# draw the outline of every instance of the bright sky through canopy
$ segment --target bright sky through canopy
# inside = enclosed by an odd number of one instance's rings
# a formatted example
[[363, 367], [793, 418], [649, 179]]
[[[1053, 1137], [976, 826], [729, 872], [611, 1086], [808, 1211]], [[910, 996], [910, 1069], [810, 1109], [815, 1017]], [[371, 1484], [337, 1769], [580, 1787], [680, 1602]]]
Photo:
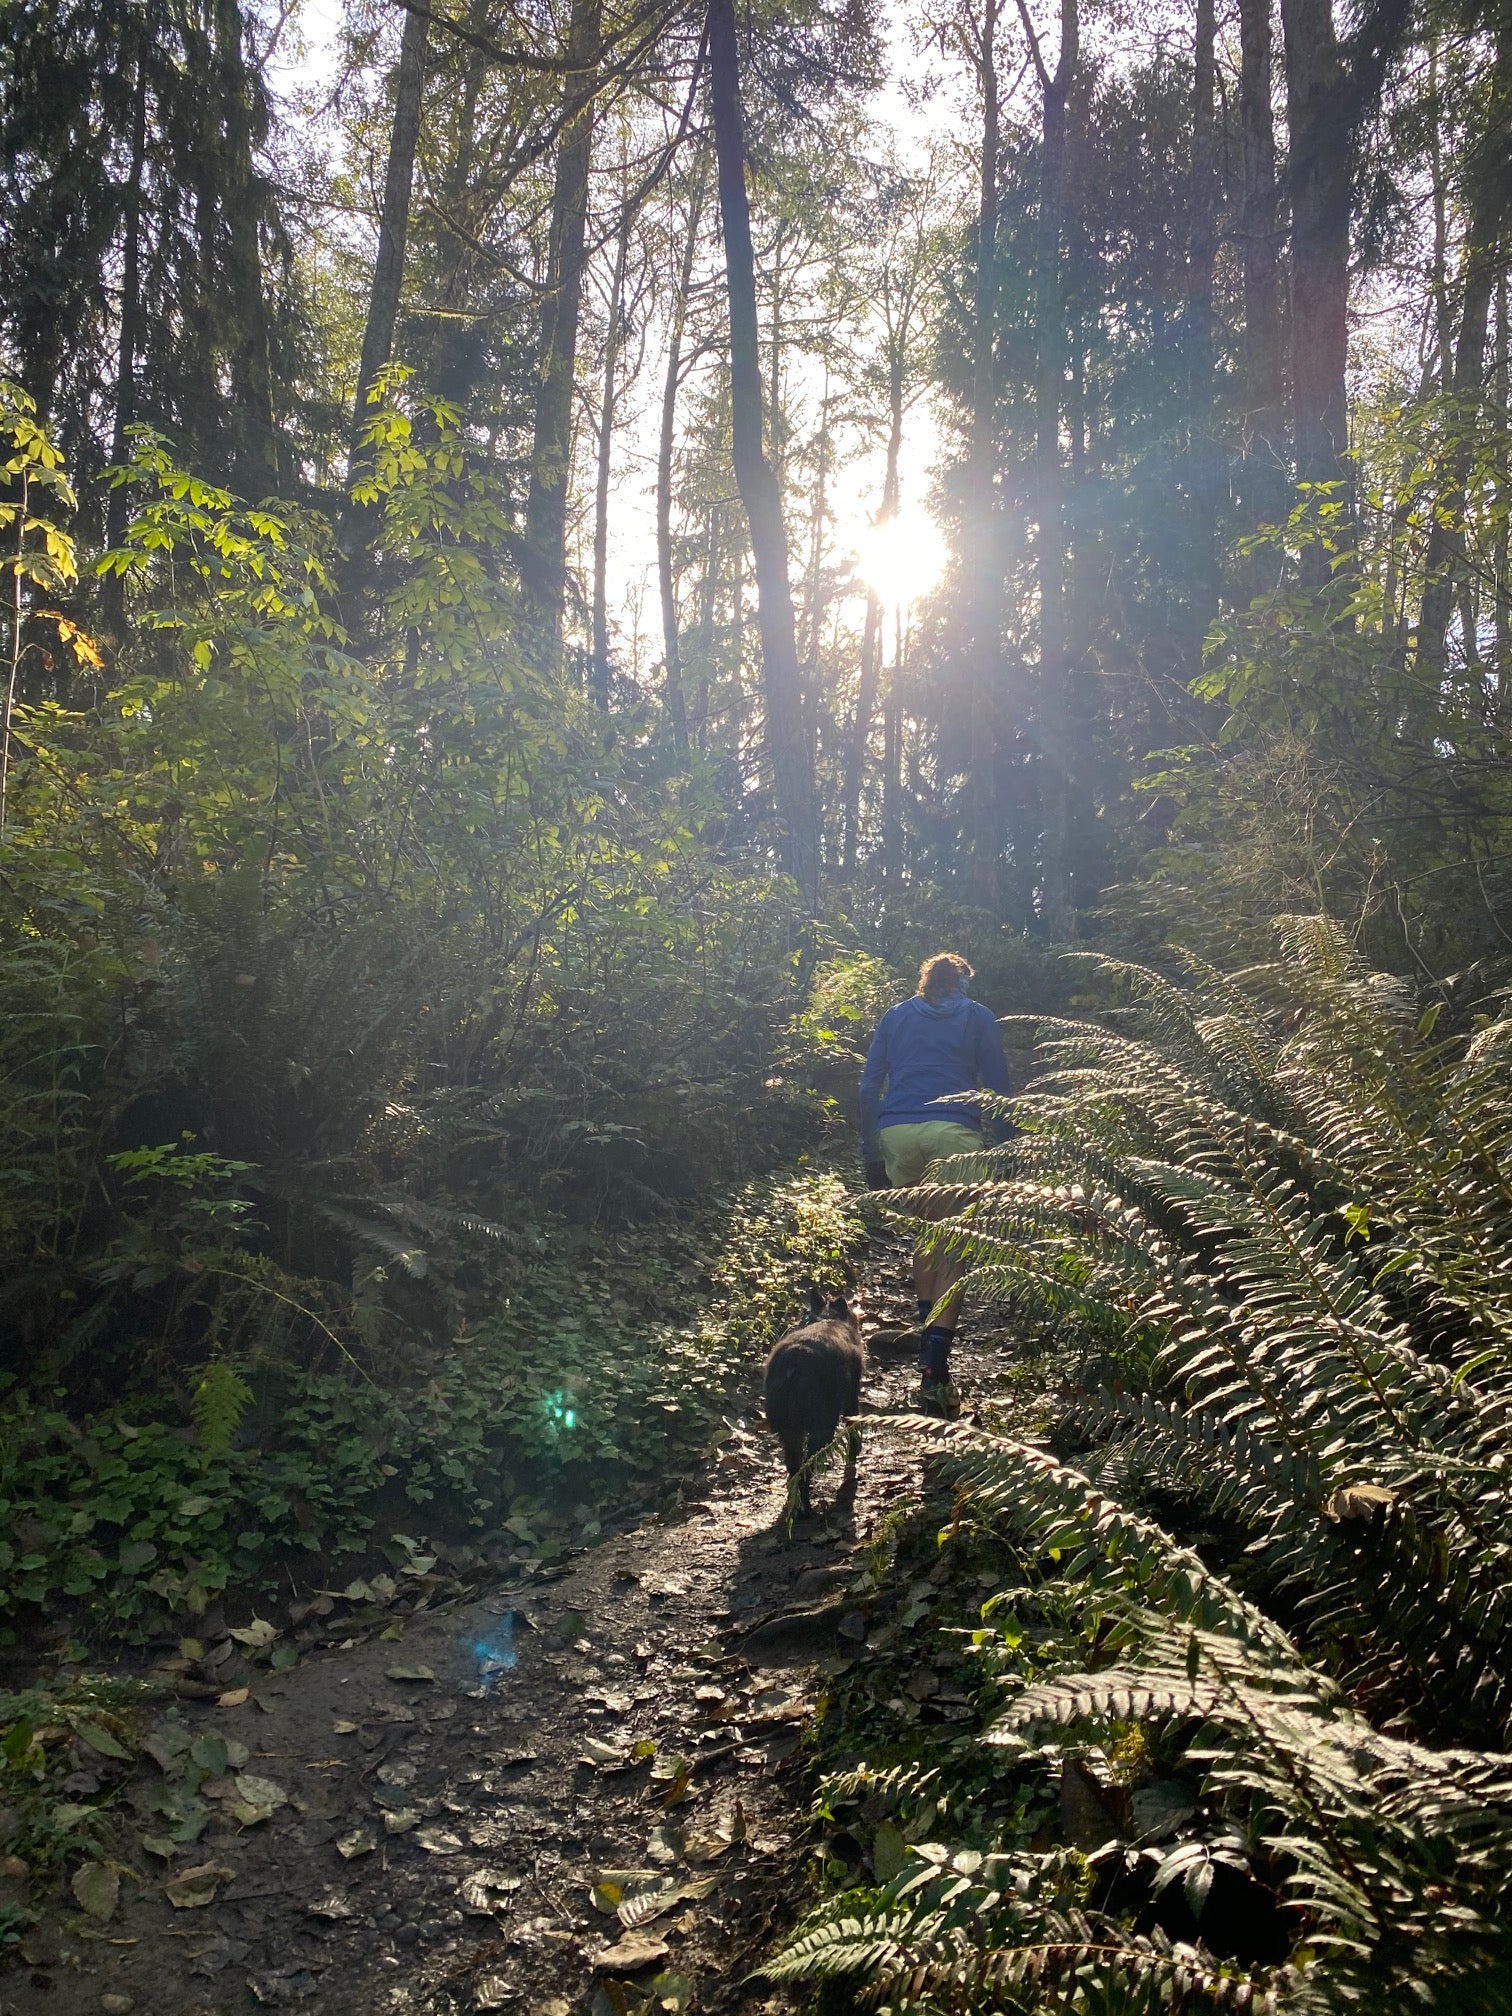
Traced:
[[908, 510], [863, 532], [857, 542], [858, 567], [863, 579], [888, 607], [912, 605], [936, 585], [947, 563], [947, 542], [933, 519], [920, 509]]

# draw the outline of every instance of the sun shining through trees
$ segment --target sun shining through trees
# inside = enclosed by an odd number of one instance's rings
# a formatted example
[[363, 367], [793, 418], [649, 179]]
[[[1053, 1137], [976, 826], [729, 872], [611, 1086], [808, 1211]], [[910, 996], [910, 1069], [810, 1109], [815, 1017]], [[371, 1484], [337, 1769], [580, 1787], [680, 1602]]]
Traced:
[[862, 581], [888, 611], [910, 609], [939, 585], [950, 555], [945, 537], [932, 517], [921, 511], [903, 511], [868, 528], [857, 541], [857, 568]]
[[[1283, 2016], [1506, 2011], [1512, 1970], [1512, 1788], [1489, 1746], [1512, 1736], [1512, 1500], [1500, 1481], [1512, 1401], [1505, 1169], [1512, 1111], [1512, 0], [49, 0], [10, 4], [0, 47], [0, 1664], [66, 1678], [122, 1640], [180, 1650], [159, 1678], [225, 1706], [211, 1626], [290, 1677], [320, 1634], [292, 1586], [424, 1519], [437, 1532], [361, 1569], [439, 1592], [443, 1570], [533, 1577], [692, 1476], [796, 1290], [855, 1236], [849, 1080], [875, 1020], [945, 944], [1041, 1061], [1003, 1147], [952, 1181], [936, 1235], [979, 1268], [959, 1320], [1050, 1354], [1076, 1411], [966, 1476], [948, 1527], [924, 1521], [928, 1604], [883, 1541], [844, 1606], [870, 1610], [829, 1699], [880, 1688], [834, 1738], [851, 1780], [826, 1807], [843, 1848], [807, 1864], [833, 1915], [792, 1962], [896, 2010], [1268, 2008]], [[115, 1899], [133, 1731], [67, 1696], [0, 1706], [0, 2004], [39, 1888]], [[207, 1782], [176, 1782], [169, 1857], [240, 1852]], [[620, 2016], [702, 2007], [692, 1974], [609, 1974]], [[733, 1726], [675, 1767], [678, 1799], [753, 1758]], [[413, 1991], [450, 2011], [473, 1973], [459, 1948]], [[979, 1549], [957, 1612], [928, 1563]], [[73, 1951], [50, 1975], [61, 2016], [87, 2016]], [[513, 1656], [508, 1632], [472, 1644], [483, 1684]], [[575, 1967], [581, 1926], [536, 1940]]]

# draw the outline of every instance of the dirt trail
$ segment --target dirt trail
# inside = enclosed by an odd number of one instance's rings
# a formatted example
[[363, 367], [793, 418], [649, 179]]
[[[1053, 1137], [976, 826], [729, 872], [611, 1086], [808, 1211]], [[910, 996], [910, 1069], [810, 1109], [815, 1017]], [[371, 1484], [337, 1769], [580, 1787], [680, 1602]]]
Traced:
[[[140, 1851], [123, 1867], [120, 1908], [103, 1928], [72, 1912], [50, 1914], [0, 1978], [0, 2015], [228, 2016], [267, 2005], [351, 2016], [500, 2008], [556, 2016], [597, 2003], [600, 2016], [642, 2004], [719, 2012], [785, 2005], [782, 1995], [748, 1976], [802, 1903], [798, 1744], [822, 1672], [866, 1636], [867, 1615], [848, 1601], [856, 1551], [909, 1485], [915, 1454], [905, 1432], [868, 1423], [854, 1508], [834, 1508], [831, 1480], [818, 1490], [819, 1518], [786, 1537], [780, 1457], [752, 1407], [674, 1514], [603, 1541], [549, 1586], [533, 1584], [411, 1620], [400, 1643], [376, 1639], [258, 1680], [252, 1701], [235, 1711], [184, 1703], [174, 1714], [192, 1734], [215, 1731], [251, 1752], [243, 1769], [288, 1799], [259, 1824], [243, 1825], [225, 1807], [181, 1862], [221, 1869], [210, 1904], [173, 1909], [161, 1865]], [[871, 1324], [909, 1316], [899, 1249], [878, 1247], [868, 1273]], [[872, 1358], [864, 1397], [870, 1414], [908, 1406], [913, 1366]], [[629, 1930], [590, 1895], [603, 1871], [619, 1872]], [[651, 1875], [686, 1892], [669, 1905], [648, 1887]]]

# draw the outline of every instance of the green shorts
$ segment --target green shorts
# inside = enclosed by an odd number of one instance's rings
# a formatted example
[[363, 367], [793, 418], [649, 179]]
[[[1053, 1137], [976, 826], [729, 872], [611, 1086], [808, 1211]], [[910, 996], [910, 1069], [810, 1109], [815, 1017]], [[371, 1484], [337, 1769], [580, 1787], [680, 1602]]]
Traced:
[[880, 1140], [889, 1181], [894, 1187], [911, 1187], [922, 1180], [930, 1164], [939, 1158], [982, 1151], [984, 1143], [979, 1133], [959, 1122], [938, 1120], [888, 1126], [880, 1129]]

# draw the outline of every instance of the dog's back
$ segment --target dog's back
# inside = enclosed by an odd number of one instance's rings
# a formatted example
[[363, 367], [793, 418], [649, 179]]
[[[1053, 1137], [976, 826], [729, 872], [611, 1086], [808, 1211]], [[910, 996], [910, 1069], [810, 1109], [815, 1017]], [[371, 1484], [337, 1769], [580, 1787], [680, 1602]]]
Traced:
[[805, 1460], [833, 1441], [842, 1418], [858, 1413], [865, 1354], [858, 1318], [841, 1297], [827, 1301], [816, 1289], [812, 1292], [810, 1321], [787, 1332], [772, 1349], [765, 1368], [765, 1401], [768, 1420], [781, 1444], [789, 1478], [797, 1475]]

